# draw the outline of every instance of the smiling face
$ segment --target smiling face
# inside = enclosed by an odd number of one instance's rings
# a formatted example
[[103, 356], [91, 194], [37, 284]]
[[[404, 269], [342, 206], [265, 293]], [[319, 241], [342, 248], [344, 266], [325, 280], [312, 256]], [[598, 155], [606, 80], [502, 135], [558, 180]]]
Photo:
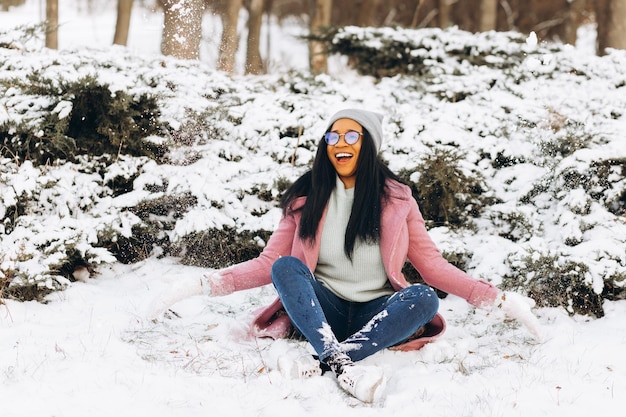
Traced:
[[362, 137], [355, 143], [351, 145], [347, 144], [343, 135], [350, 130], [356, 131], [362, 133], [363, 129], [361, 125], [352, 119], [338, 119], [332, 126], [329, 131], [341, 134], [339, 141], [334, 145], [327, 145], [327, 154], [330, 161], [344, 185], [346, 189], [351, 188], [355, 186], [357, 166], [362, 143]]

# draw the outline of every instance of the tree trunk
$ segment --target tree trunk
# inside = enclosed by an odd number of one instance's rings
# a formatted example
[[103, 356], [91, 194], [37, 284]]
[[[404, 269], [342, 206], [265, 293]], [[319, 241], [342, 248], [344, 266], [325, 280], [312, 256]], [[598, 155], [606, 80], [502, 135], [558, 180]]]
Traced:
[[126, 46], [127, 45], [129, 30], [132, 8], [133, 4], [133, 0], [118, 0], [117, 9], [117, 19], [113, 43], [114, 44]]
[[450, 10], [451, 0], [439, 0], [439, 13], [438, 15], [439, 27], [444, 29], [450, 26]]
[[262, 74], [264, 71], [264, 67], [260, 52], [260, 46], [263, 11], [263, 0], [251, 0], [250, 5], [248, 25], [248, 32], [246, 60], [246, 65], [245, 74]]
[[626, 49], [626, 0], [611, 0], [609, 7], [609, 17], [607, 35], [606, 47], [620, 49]]
[[498, 0], [480, 0], [479, 20], [478, 25], [478, 29], [480, 32], [484, 32], [496, 29], [497, 21], [498, 4]]
[[242, 0], [231, 0], [228, 1], [226, 10], [222, 13], [221, 17], [223, 28], [218, 61], [218, 69], [226, 72], [230, 74], [234, 74], [236, 53], [238, 49], [239, 38], [237, 33], [240, 10], [242, 6]]
[[52, 49], [58, 49], [58, 0], [46, 0], [46, 30], [45, 47]]
[[198, 59], [200, 43], [202, 35], [202, 23], [204, 8], [204, 0], [163, 0], [162, 2], [164, 9], [164, 19], [163, 32], [161, 44], [161, 50], [163, 54], [182, 59]]
[[381, 2], [381, 0], [362, 0], [358, 11], [356, 24], [362, 27], [377, 26], [376, 18], [378, 9]]
[[[314, 0], [314, 9], [311, 16], [310, 25], [310, 34], [321, 34], [325, 28], [329, 27], [331, 22], [332, 0]], [[309, 56], [310, 68], [313, 73], [318, 74], [327, 72], [327, 52], [323, 43], [314, 41], [309, 41]]]
[[587, 5], [587, 0], [573, 0], [568, 3], [569, 9], [564, 20], [562, 32], [563, 34], [563, 42], [568, 44], [575, 45], [577, 40], [577, 32], [585, 12]]
[[605, 55], [605, 49], [608, 44], [608, 38], [610, 14], [609, 4], [610, 0], [596, 0], [594, 3], [594, 10], [597, 27], [596, 50], [597, 55]]

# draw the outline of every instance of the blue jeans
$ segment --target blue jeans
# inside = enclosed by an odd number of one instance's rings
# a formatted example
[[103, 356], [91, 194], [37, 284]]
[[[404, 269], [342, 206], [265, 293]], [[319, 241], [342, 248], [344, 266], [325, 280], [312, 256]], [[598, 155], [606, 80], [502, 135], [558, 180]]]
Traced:
[[439, 301], [435, 292], [429, 287], [422, 285], [412, 285], [389, 296], [383, 296], [368, 302], [351, 302], [338, 297], [319, 282], [305, 264], [296, 257], [286, 256], [278, 259], [272, 266], [272, 280], [285, 309], [294, 326], [311, 344], [322, 362], [334, 353], [345, 352], [354, 362], [363, 359], [379, 351], [405, 341], [434, 317], [438, 309]]

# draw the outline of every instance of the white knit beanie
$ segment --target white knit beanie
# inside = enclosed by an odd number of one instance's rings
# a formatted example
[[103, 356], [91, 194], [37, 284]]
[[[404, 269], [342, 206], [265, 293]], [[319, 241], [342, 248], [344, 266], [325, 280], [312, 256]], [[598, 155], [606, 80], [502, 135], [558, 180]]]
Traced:
[[368, 131], [374, 142], [376, 148], [376, 152], [379, 152], [382, 144], [383, 135], [382, 134], [382, 125], [383, 115], [379, 113], [358, 109], [343, 109], [334, 114], [330, 119], [326, 130], [329, 130], [334, 123], [335, 122], [340, 119], [350, 119], [359, 123], [362, 127]]

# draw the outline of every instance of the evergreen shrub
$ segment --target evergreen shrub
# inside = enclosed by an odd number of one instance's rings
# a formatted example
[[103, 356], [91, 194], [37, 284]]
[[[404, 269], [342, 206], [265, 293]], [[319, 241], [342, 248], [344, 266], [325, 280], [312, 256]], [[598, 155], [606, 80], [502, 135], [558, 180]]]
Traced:
[[37, 73], [33, 73], [25, 80], [11, 80], [12, 87], [21, 89], [24, 95], [46, 99], [48, 103], [42, 110], [44, 114], [34, 127], [33, 121], [7, 122], [0, 126], [0, 142], [3, 146], [0, 155], [19, 161], [29, 160], [36, 164], [49, 164], [59, 161], [73, 161], [77, 155], [109, 155], [154, 156], [164, 154], [164, 149], [144, 139], [163, 131], [165, 127], [158, 122], [159, 110], [156, 99], [148, 94], [133, 97], [122, 91], [112, 92], [108, 84], [100, 84], [94, 76], [87, 76], [74, 81], [49, 79]]
[[[44, 22], [36, 24], [19, 25], [9, 30], [2, 30], [0, 27], [0, 49], [27, 50], [36, 44], [38, 44], [44, 39], [47, 28], [47, 24]], [[13, 0], [17, 2], [22, 0]]]
[[181, 262], [188, 265], [215, 268], [222, 268], [255, 258], [260, 254], [272, 231], [259, 230], [251, 231], [238, 231], [228, 226], [221, 229], [211, 229], [186, 235], [177, 245], [178, 249], [177, 253], [181, 258]]
[[[465, 158], [464, 154], [452, 148], [442, 147], [437, 147], [425, 155], [421, 162], [412, 170], [402, 170], [398, 175], [410, 184], [424, 218], [430, 225], [468, 226], [470, 218], [478, 216], [488, 199], [485, 194], [486, 185], [481, 173], [475, 170], [468, 172], [461, 165]], [[414, 174], [419, 175], [416, 182], [410, 181]]]
[[166, 194], [156, 198], [143, 200], [128, 210], [139, 218], [139, 222], [132, 226], [132, 234], [128, 236], [110, 230], [101, 234], [99, 245], [107, 248], [115, 257], [120, 262], [129, 264], [143, 260], [155, 254], [160, 256], [169, 255], [173, 249], [168, 233], [175, 227], [176, 222], [191, 208], [197, 206], [197, 198], [190, 193], [170, 195]]
[[[418, 29], [363, 28], [350, 26], [341, 28], [331, 28], [323, 34], [307, 37], [323, 42], [330, 54], [339, 54], [349, 57], [349, 62], [360, 74], [373, 76], [379, 78], [400, 75], [411, 75], [421, 77], [431, 77], [440, 75], [445, 61], [452, 61], [456, 64], [463, 62], [473, 66], [483, 66], [504, 70], [514, 68], [524, 61], [531, 52], [525, 49], [525, 37], [522, 33], [506, 32], [488, 32], [477, 34], [468, 43], [467, 33], [454, 28], [444, 30], [436, 28]], [[504, 43], [508, 48], [501, 48]], [[457, 70], [462, 66], [456, 65]]]
[[602, 297], [608, 300], [614, 301], [617, 300], [622, 300], [626, 299], [626, 273], [622, 271], [622, 273], [615, 271], [605, 278], [604, 282], [604, 286], [602, 294]]
[[508, 258], [511, 269], [510, 274], [503, 277], [502, 288], [525, 293], [536, 301], [538, 306], [551, 307], [562, 307], [570, 314], [590, 315], [599, 318], [605, 316], [602, 301], [602, 295], [595, 292], [593, 288], [588, 266], [584, 263], [553, 254], [537, 252], [524, 256], [520, 259]]

